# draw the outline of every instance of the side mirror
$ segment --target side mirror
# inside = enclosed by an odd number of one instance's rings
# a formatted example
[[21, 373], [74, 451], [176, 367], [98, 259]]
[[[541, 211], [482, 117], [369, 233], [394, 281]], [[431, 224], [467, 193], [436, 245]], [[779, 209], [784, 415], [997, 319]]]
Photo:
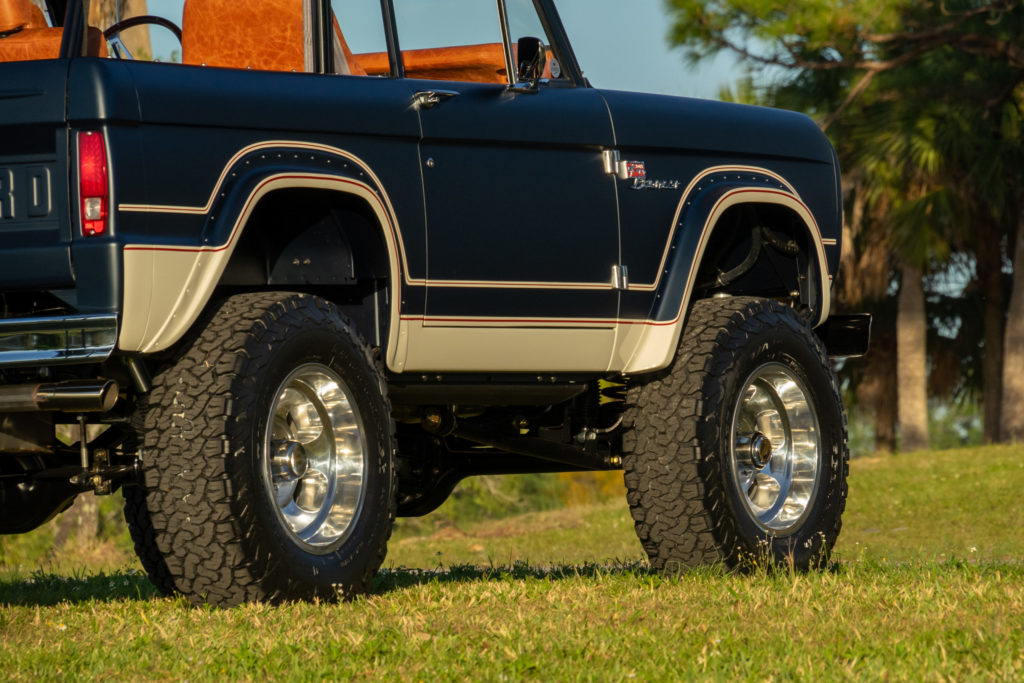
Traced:
[[517, 47], [517, 62], [516, 89], [527, 89], [535, 91], [538, 87], [546, 65], [547, 54], [542, 41], [535, 37], [523, 37], [518, 40]]

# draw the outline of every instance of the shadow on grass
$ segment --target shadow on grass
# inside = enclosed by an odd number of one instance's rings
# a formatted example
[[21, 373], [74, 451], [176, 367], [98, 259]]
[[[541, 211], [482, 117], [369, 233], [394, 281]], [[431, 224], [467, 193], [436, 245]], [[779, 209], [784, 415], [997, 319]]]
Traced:
[[[461, 584], [537, 580], [551, 582], [578, 580], [629, 579], [653, 587], [676, 583], [683, 577], [690, 579], [720, 579], [732, 576], [790, 581], [794, 572], [784, 567], [758, 568], [752, 570], [730, 570], [719, 564], [673, 572], [652, 570], [646, 562], [628, 562], [599, 564], [537, 566], [518, 561], [510, 565], [479, 566], [469, 564], [442, 566], [432, 569], [397, 567], [381, 569], [374, 578], [370, 593], [380, 595], [431, 584]], [[144, 602], [163, 598], [142, 571], [127, 569], [118, 572], [68, 576], [42, 571], [34, 572], [30, 577], [0, 578], [0, 606], [51, 606], [67, 603], [138, 601]], [[1002, 570], [1012, 575], [1024, 575], [1022, 563], [992, 564], [947, 561], [942, 563], [877, 563], [873, 562], [833, 563], [827, 567], [798, 574], [849, 574], [852, 570], [862, 574], [892, 575], [909, 572], [915, 575], [926, 569], [933, 572]]]
[[[660, 581], [670, 578], [663, 573], [652, 569], [644, 562], [615, 563], [602, 565], [594, 564], [555, 566], [534, 566], [524, 562], [516, 562], [511, 565], [478, 566], [469, 564], [445, 566], [429, 569], [400, 567], [381, 569], [375, 577], [372, 591], [378, 594], [429, 584], [451, 584], [483, 582], [521, 581], [531, 579], [554, 581], [611, 577], [634, 577], [645, 582], [654, 579]], [[708, 567], [707, 573], [722, 574], [720, 570]]]
[[[0, 578], [0, 606], [53, 606], [64, 603], [76, 604], [89, 602], [106, 603], [126, 601], [142, 602], [164, 598], [143, 573], [133, 568], [116, 572], [69, 576], [43, 571], [34, 571], [30, 577]], [[651, 571], [645, 563], [627, 563], [607, 565], [558, 566], [540, 567], [518, 562], [510, 566], [494, 566], [456, 565], [431, 569], [407, 568], [403, 567], [381, 569], [375, 577], [371, 590], [372, 594], [383, 594], [431, 583], [446, 583], [450, 584], [535, 579], [551, 581], [586, 578], [634, 576], [646, 582], [653, 576], [659, 582], [667, 578], [663, 573]]]
[[450, 584], [480, 582], [520, 581], [530, 579], [557, 581], [577, 579], [632, 578], [647, 585], [677, 582], [682, 578], [701, 580], [711, 580], [729, 577], [753, 578], [790, 581], [795, 575], [835, 574], [841, 575], [849, 571], [849, 567], [840, 562], [832, 561], [823, 566], [800, 569], [772, 562], [754, 561], [731, 568], [720, 562], [702, 566], [660, 570], [652, 569], [646, 561], [617, 562], [602, 564], [535, 566], [523, 561], [517, 561], [512, 564], [484, 566], [468, 564], [441, 565], [433, 569], [398, 567], [381, 569], [375, 578], [373, 593], [384, 593], [433, 583]]
[[137, 570], [130, 569], [123, 571], [90, 575], [66, 576], [40, 571], [34, 572], [29, 578], [0, 578], [0, 606], [51, 606], [63, 603], [102, 602], [115, 602], [129, 600], [147, 601], [161, 596], [145, 575]]
[[646, 586], [656, 587], [675, 584], [682, 580], [712, 582], [721, 580], [756, 581], [785, 588], [790, 587], [795, 577], [836, 577], [841, 580], [894, 582], [910, 580], [932, 580], [938, 577], [994, 577], [1016, 581], [1024, 580], [1024, 562], [1020, 558], [976, 559], [949, 558], [941, 561], [925, 560], [890, 562], [873, 560], [849, 561], [832, 561], [826, 566], [807, 569], [794, 569], [781, 565], [760, 565], [730, 569], [721, 564], [669, 571], [651, 569], [645, 562], [552, 566], [538, 567], [520, 561], [512, 565], [483, 567], [474, 565], [456, 565], [427, 569], [399, 567], [380, 570], [375, 578], [372, 593], [383, 594], [424, 585], [535, 580], [558, 581], [580, 579], [627, 578]]

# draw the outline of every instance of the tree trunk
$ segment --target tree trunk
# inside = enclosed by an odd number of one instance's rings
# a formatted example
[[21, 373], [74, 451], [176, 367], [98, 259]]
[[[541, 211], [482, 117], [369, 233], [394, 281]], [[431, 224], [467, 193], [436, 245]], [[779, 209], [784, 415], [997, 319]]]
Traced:
[[72, 506], [60, 516], [57, 526], [54, 543], [54, 550], [60, 550], [73, 535], [77, 547], [86, 548], [96, 541], [99, 531], [99, 513], [97, 497], [91, 493], [87, 492], [78, 496]]
[[1013, 282], [1006, 325], [1003, 351], [1001, 423], [1000, 436], [1002, 442], [1024, 442], [1024, 271], [1024, 210], [1018, 217], [1016, 242], [1013, 261]]
[[[53, 550], [57, 551], [63, 548], [73, 536], [77, 548], [86, 548], [94, 544], [99, 534], [100, 520], [98, 498], [90, 492], [84, 492], [77, 496], [72, 506], [60, 515], [57, 519]], [[70, 438], [70, 445], [76, 445], [84, 438], [88, 442], [97, 436], [95, 426], [87, 426], [84, 435], [78, 426], [72, 426], [67, 434]]]
[[1003, 258], [1000, 232], [987, 223], [980, 223], [975, 231], [978, 236], [977, 272], [984, 301], [984, 346], [982, 360], [982, 400], [984, 412], [983, 433], [985, 443], [998, 443], [1000, 438], [1001, 412], [1002, 403], [1003, 349], [1005, 318], [1005, 307], [1002, 270]]
[[907, 452], [925, 449], [929, 446], [928, 423], [926, 352], [926, 320], [921, 270], [904, 266], [898, 302], [897, 323], [897, 357], [898, 417], [901, 441], [901, 451]]
[[891, 453], [896, 450], [896, 426], [897, 422], [896, 399], [897, 390], [895, 375], [895, 344], [890, 331], [884, 331], [877, 335], [873, 335], [871, 347], [863, 371], [863, 376], [856, 384], [855, 391], [859, 408], [874, 419], [874, 447], [876, 452]]
[[851, 208], [847, 219], [842, 222], [842, 246], [840, 266], [840, 272], [844, 275], [839, 281], [839, 292], [841, 300], [845, 303], [851, 305], [858, 305], [864, 298], [865, 289], [863, 282], [856, 245], [856, 236], [863, 228], [863, 216], [866, 203], [866, 194], [859, 186], [855, 185], [850, 190], [852, 197]]

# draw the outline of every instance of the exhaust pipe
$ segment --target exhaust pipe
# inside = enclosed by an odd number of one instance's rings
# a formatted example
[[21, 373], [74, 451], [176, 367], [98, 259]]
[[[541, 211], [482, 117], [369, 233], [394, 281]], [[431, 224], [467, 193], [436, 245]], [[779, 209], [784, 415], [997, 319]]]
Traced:
[[99, 380], [75, 380], [52, 383], [0, 386], [0, 414], [11, 413], [49, 411], [58, 411], [70, 413], [97, 412], [105, 412], [113, 408], [118, 398], [119, 388], [117, 381], [109, 379]]

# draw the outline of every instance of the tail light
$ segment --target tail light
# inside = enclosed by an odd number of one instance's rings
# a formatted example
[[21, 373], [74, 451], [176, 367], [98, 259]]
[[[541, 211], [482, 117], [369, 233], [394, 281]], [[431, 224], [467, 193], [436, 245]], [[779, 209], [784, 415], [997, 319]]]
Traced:
[[83, 131], [78, 133], [78, 163], [81, 231], [83, 236], [95, 236], [104, 234], [107, 230], [109, 206], [109, 180], [104, 135], [98, 131]]

